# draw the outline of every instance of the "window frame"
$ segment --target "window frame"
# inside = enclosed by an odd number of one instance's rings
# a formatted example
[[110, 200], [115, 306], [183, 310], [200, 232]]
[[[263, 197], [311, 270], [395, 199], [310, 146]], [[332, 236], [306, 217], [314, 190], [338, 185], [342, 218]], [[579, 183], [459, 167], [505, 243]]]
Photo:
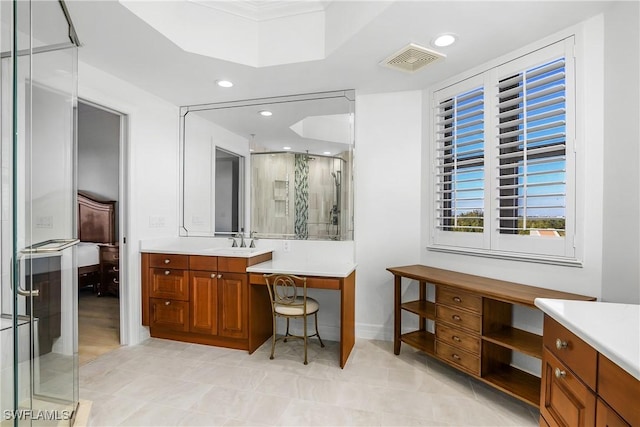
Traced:
[[[488, 257], [577, 266], [581, 265], [580, 248], [576, 247], [578, 224], [577, 200], [581, 193], [576, 175], [581, 168], [577, 161], [576, 137], [579, 120], [578, 97], [576, 90], [578, 74], [576, 68], [575, 37], [571, 35], [556, 41], [499, 62], [474, 69], [475, 73], [469, 77], [459, 76], [435, 86], [428, 92], [429, 106], [428, 150], [426, 158], [432, 166], [427, 178], [428, 188], [428, 250], [484, 256]], [[498, 118], [498, 84], [504, 77], [535, 68], [560, 57], [564, 57], [565, 63], [566, 118], [565, 179], [565, 236], [559, 238], [502, 234], [498, 229], [500, 225], [497, 212], [499, 207], [498, 192], [499, 174], [498, 165], [499, 141]], [[446, 97], [459, 95], [478, 86], [478, 82], [482, 82], [485, 96], [485, 147], [484, 230], [481, 234], [438, 230], [436, 173], [438, 169], [436, 134], [437, 129], [436, 116], [439, 102]]]

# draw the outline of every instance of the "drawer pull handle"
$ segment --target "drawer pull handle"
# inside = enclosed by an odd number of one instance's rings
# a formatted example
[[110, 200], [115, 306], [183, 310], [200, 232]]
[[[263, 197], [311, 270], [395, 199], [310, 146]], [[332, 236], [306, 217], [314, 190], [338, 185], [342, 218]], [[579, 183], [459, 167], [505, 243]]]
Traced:
[[453, 297], [453, 301], [457, 302], [455, 303], [460, 303], [462, 302], [461, 298], [456, 296], [457, 297]]
[[452, 353], [452, 358], [455, 360], [459, 360], [461, 359], [460, 356], [454, 353], [453, 355]]
[[165, 306], [169, 306], [171, 303], [171, 301], [165, 301]]
[[561, 368], [555, 368], [554, 375], [555, 373], [555, 377], [559, 379], [567, 377], [566, 376], [566, 371], [562, 370], [559, 369]]
[[119, 260], [119, 256], [118, 255], [114, 255], [113, 258], [113, 260]]
[[119, 268], [117, 267], [113, 267], [112, 270], [114, 272], [119, 272]]
[[452, 339], [457, 342], [461, 342], [461, 339], [457, 336], [452, 336]]
[[167, 269], [164, 273], [165, 275], [169, 275], [170, 273], [169, 269], [168, 271]]
[[170, 263], [170, 259], [165, 259], [164, 262], [165, 264], [169, 264]]
[[556, 340], [556, 348], [559, 350], [566, 349], [568, 346], [568, 342], [564, 341], [559, 338], [557, 339]]
[[113, 279], [113, 283], [118, 284], [119, 284], [119, 283], [118, 279], [114, 277]]
[[451, 316], [453, 320], [457, 321], [461, 321], [462, 320], [460, 316], [458, 315], [453, 315]]

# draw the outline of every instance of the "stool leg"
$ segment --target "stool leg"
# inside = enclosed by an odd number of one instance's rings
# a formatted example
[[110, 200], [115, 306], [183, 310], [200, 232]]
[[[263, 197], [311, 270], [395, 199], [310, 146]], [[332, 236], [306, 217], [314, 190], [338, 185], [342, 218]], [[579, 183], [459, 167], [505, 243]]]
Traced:
[[276, 316], [272, 316], [273, 320], [273, 328], [272, 341], [272, 345], [270, 359], [273, 360], [274, 358], [274, 354], [276, 339]]
[[283, 340], [285, 342], [287, 342], [287, 338], [290, 334], [289, 333], [289, 320], [290, 320], [287, 316], [286, 321], [286, 331], [285, 336]]
[[307, 357], [307, 318], [306, 314], [303, 318], [304, 326], [303, 324], [304, 332], [303, 336], [304, 342], [304, 364], [306, 365], [308, 364]]
[[318, 313], [316, 310], [315, 317], [315, 322], [316, 334], [320, 342], [322, 348], [326, 347], [325, 346], [319, 334], [318, 329], [318, 324], [317, 313]]

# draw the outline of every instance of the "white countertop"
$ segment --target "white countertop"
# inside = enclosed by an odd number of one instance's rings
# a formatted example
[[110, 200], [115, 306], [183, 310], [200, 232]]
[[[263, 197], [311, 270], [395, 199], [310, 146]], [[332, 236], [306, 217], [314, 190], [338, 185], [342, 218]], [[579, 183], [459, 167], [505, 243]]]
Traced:
[[535, 305], [548, 315], [589, 344], [598, 351], [640, 381], [640, 305], [600, 302], [594, 302], [536, 298]]
[[304, 276], [338, 277], [342, 278], [347, 277], [355, 270], [356, 264], [352, 262], [335, 261], [335, 262], [328, 261], [292, 260], [272, 260], [257, 264], [247, 268], [247, 272], [264, 273], [275, 273], [292, 274]]
[[274, 248], [268, 247], [251, 248], [245, 247], [231, 247], [231, 242], [226, 239], [195, 239], [193, 238], [189, 240], [176, 238], [170, 239], [162, 239], [142, 241], [140, 247], [140, 252], [192, 255], [217, 256], [248, 258], [266, 253], [273, 252]]

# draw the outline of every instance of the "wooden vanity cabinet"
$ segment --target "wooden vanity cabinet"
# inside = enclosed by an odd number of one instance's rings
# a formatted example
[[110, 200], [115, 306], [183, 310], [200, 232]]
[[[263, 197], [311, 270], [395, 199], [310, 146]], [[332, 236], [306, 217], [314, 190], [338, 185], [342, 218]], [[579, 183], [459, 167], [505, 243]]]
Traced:
[[540, 405], [540, 426], [582, 427], [586, 426], [611, 427], [640, 425], [640, 408], [637, 403], [637, 399], [640, 394], [640, 382], [597, 351], [587, 343], [550, 317], [545, 314], [543, 340], [544, 344], [542, 382]]
[[249, 327], [248, 277], [246, 271], [247, 266], [271, 259], [271, 253], [245, 258], [192, 255], [158, 254], [142, 253], [142, 300], [143, 324], [150, 327], [151, 336], [161, 338], [243, 349], [249, 349], [248, 339]]

